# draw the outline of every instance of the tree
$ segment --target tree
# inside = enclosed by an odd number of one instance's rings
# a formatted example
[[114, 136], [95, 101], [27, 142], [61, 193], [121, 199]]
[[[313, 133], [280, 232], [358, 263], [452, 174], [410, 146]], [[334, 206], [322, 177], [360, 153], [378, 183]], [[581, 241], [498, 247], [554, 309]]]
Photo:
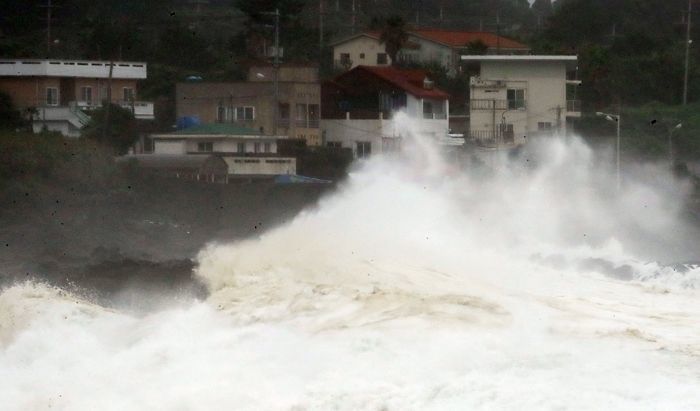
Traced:
[[19, 111], [15, 108], [11, 98], [7, 93], [0, 92], [0, 128], [15, 128], [21, 126], [23, 122], [22, 118]]
[[125, 154], [128, 150], [138, 139], [138, 130], [135, 118], [131, 110], [123, 108], [118, 105], [112, 104], [109, 108], [109, 124], [106, 124], [107, 118], [107, 107], [104, 105], [90, 113], [91, 118], [90, 122], [83, 131], [83, 136], [111, 147], [119, 154]]
[[385, 45], [385, 49], [391, 60], [392, 65], [396, 65], [398, 61], [397, 57], [398, 53], [408, 40], [408, 33], [406, 30], [406, 22], [399, 16], [392, 16], [387, 19], [383, 25], [380, 37], [380, 42]]
[[472, 41], [467, 44], [467, 55], [486, 55], [488, 50], [488, 46], [481, 39], [477, 39]]

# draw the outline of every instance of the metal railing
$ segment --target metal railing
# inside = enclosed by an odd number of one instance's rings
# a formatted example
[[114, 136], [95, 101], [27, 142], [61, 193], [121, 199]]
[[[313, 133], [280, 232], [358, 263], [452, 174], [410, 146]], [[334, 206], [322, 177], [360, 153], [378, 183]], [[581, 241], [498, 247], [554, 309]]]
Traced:
[[473, 99], [469, 101], [469, 106], [470, 110], [506, 110], [508, 107], [508, 100], [490, 99]]
[[447, 119], [447, 115], [444, 113], [423, 113], [423, 118], [426, 119], [439, 120], [443, 120]]
[[495, 147], [513, 145], [514, 143], [514, 132], [510, 131], [490, 130], [471, 130], [469, 133], [469, 138], [475, 142], [478, 146], [485, 147]]

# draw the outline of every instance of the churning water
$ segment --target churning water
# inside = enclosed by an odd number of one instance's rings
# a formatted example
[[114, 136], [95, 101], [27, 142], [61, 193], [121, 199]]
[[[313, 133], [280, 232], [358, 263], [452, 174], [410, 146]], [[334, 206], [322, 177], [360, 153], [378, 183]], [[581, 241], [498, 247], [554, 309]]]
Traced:
[[212, 244], [199, 254], [197, 273], [212, 291], [207, 301], [183, 304], [140, 316], [107, 309], [46, 286], [30, 283], [5, 289], [0, 296], [0, 401], [3, 409], [130, 410], [294, 409], [382, 410], [465, 409], [700, 409], [700, 268], [688, 262], [699, 260], [697, 233], [683, 222], [683, 205], [688, 187], [654, 166], [629, 167], [619, 194], [605, 159], [576, 138], [532, 142], [520, 155], [492, 159], [463, 172], [443, 162], [435, 149], [418, 140], [404, 158], [375, 158], [359, 166], [342, 188], [290, 222], [261, 236], [234, 244]]

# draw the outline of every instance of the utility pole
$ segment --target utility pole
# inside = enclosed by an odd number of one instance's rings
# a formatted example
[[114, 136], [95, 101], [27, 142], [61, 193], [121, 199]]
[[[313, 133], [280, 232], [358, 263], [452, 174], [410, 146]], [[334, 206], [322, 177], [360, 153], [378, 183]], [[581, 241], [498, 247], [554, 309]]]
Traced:
[[557, 112], [556, 118], [557, 120], [557, 135], [560, 135], [561, 133], [561, 122], [562, 106], [558, 105], [556, 108]]
[[495, 54], [500, 54], [500, 11], [498, 11], [496, 15], [497, 33], [497, 53]]
[[56, 7], [52, 5], [52, 0], [47, 0], [47, 5], [41, 5], [42, 8], [46, 8], [47, 14], [46, 18], [47, 22], [47, 57], [51, 56], [50, 55], [51, 47], [51, 33], [52, 13], [52, 9]]
[[277, 136], [277, 130], [279, 103], [279, 56], [280, 52], [279, 37], [279, 22], [280, 16], [279, 9], [275, 9], [275, 33], [274, 37], [275, 45], [274, 68], [274, 92], [275, 98], [273, 110], [273, 135]]
[[351, 30], [351, 34], [353, 34], [355, 33], [356, 21], [356, 4], [355, 0], [352, 0], [352, 5]]
[[105, 111], [105, 120], [102, 132], [102, 138], [103, 142], [107, 142], [107, 134], [109, 130], [110, 126], [111, 103], [112, 101], [112, 83], [114, 62], [111, 58], [110, 62], [107, 89], [107, 95]]
[[324, 35], [323, 29], [324, 30], [323, 22], [324, 14], [324, 2], [323, 0], [319, 0], [319, 55], [320, 57], [323, 51]]
[[687, 105], [688, 78], [689, 66], [689, 54], [691, 42], [690, 36], [691, 32], [691, 26], [692, 4], [692, 0], [688, 0], [687, 20], [686, 24], [685, 65], [684, 75], [683, 98], [683, 105]]

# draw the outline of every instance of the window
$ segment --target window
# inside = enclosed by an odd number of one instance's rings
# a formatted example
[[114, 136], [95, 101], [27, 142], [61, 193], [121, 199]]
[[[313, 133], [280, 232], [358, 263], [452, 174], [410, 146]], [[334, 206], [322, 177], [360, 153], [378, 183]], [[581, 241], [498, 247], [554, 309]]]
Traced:
[[360, 141], [356, 142], [356, 153], [358, 158], [366, 158], [370, 156], [371, 152], [371, 142], [358, 142]]
[[278, 113], [279, 119], [286, 120], [290, 119], [290, 107], [289, 103], [281, 103], [279, 104]]
[[46, 90], [46, 105], [49, 106], [57, 106], [58, 104], [58, 89], [54, 87], [47, 87]]
[[538, 122], [538, 130], [541, 131], [551, 131], [552, 129], [552, 123], [550, 122]]
[[348, 66], [353, 64], [352, 63], [350, 59], [350, 54], [348, 53], [340, 53], [340, 64], [344, 66]]
[[245, 153], [245, 144], [244, 142], [240, 142], [238, 143], [237, 144], [237, 152], [240, 153]]
[[387, 56], [387, 54], [385, 53], [377, 53], [377, 64], [380, 65], [384, 65], [388, 63]]
[[327, 147], [334, 148], [342, 148], [342, 143], [340, 142], [330, 141], [326, 143], [327, 145]]
[[211, 142], [198, 142], [197, 147], [197, 151], [200, 152], [213, 152], [213, 143]]
[[222, 105], [220, 104], [217, 109], [217, 122], [224, 122], [226, 118], [226, 108]]
[[259, 142], [255, 142], [254, 145], [254, 153], [259, 153], [260, 151], [260, 144]]
[[508, 109], [511, 110], [520, 110], [525, 109], [525, 89], [507, 89], [507, 93]]
[[239, 121], [244, 121], [253, 120], [254, 118], [254, 108], [250, 106], [243, 106], [241, 107], [236, 107], [236, 120]]
[[360, 59], [365, 59], [365, 53], [360, 53]]
[[92, 96], [92, 87], [86, 86], [82, 87], [81, 88], [81, 101], [86, 103], [89, 106], [91, 106], [93, 101]]
[[308, 107], [308, 127], [313, 128], [318, 128], [319, 124], [320, 112], [320, 108], [318, 104], [309, 104]]
[[503, 123], [498, 127], [500, 127], [501, 135], [504, 144], [505, 143], [513, 143], [514, 141], [514, 131], [513, 124], [509, 124]]
[[134, 92], [133, 88], [125, 87], [123, 89], [123, 100], [129, 102], [133, 101], [134, 99]]
[[271, 151], [271, 143], [269, 142], [265, 142], [263, 146], [263, 151], [266, 153], [270, 153]]
[[433, 117], [433, 106], [432, 102], [428, 101], [424, 101], [423, 104], [423, 108], [424, 118], [428, 119], [432, 119]]

